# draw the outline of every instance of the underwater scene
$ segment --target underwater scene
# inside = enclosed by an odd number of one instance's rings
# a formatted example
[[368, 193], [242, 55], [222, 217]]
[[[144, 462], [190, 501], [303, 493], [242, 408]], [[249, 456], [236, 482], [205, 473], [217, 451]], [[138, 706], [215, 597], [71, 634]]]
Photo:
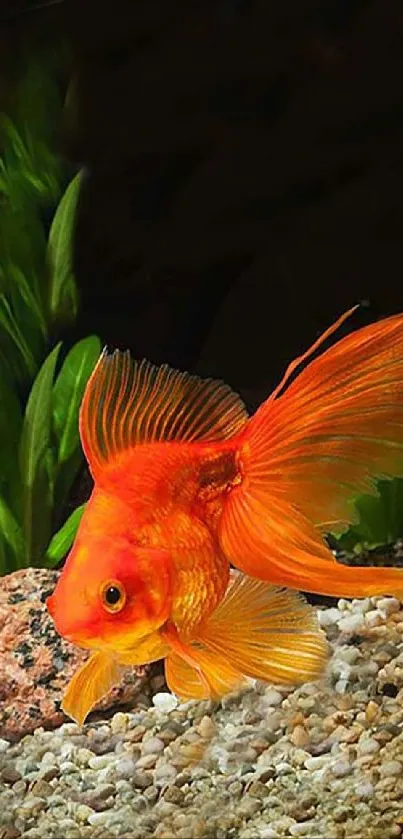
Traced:
[[115, 9], [65, 0], [5, 4], [0, 19], [0, 839], [283, 839], [391, 839], [403, 835], [403, 240], [402, 92], [403, 32], [400, 9], [370, 0], [355, 4], [293, 0], [281, 5], [233, 1], [198, 4], [152, 0], [124, 1]]

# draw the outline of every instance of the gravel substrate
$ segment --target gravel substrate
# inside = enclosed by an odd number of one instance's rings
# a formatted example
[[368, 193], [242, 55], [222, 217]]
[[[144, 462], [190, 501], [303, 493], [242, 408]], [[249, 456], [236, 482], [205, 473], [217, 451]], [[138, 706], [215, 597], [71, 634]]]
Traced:
[[320, 620], [334, 650], [324, 682], [306, 684], [293, 691], [259, 683], [217, 705], [207, 702], [178, 705], [170, 694], [158, 693], [151, 704], [133, 713], [117, 713], [112, 719], [86, 725], [83, 729], [67, 723], [55, 731], [38, 730], [14, 745], [0, 739], [0, 839], [79, 837], [138, 839], [156, 837], [264, 839], [301, 836], [310, 839], [384, 839], [401, 836], [403, 823], [403, 609], [395, 598], [375, 598], [358, 601], [339, 601], [338, 606], [319, 610]]

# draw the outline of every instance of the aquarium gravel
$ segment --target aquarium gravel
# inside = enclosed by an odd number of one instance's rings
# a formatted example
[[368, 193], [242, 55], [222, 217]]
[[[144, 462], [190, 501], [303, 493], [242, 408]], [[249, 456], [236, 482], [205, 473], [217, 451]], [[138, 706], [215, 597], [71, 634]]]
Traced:
[[0, 839], [50, 839], [84, 837], [143, 839], [148, 837], [270, 839], [301, 836], [310, 839], [384, 839], [401, 836], [403, 823], [403, 610], [398, 600], [391, 597], [338, 602], [337, 606], [319, 609], [319, 617], [333, 650], [325, 681], [303, 685], [294, 690], [257, 683], [218, 704], [190, 702], [180, 705], [169, 693], [159, 692], [149, 705], [129, 713], [116, 713], [111, 719], [87, 724], [81, 729], [70, 722], [51, 732], [40, 728], [17, 743], [0, 740]]

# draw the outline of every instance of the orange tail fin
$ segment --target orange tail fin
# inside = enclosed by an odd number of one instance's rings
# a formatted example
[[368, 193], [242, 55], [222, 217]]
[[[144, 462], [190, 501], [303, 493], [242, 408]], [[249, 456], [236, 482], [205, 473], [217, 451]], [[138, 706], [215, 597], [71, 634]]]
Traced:
[[351, 313], [354, 308], [344, 315], [302, 356], [290, 365], [280, 385], [255, 414], [239, 437], [239, 464], [243, 482], [229, 494], [220, 524], [220, 542], [228, 558], [245, 573], [273, 582], [316, 593], [339, 596], [362, 596], [386, 593], [403, 593], [403, 570], [389, 568], [350, 568], [336, 563], [321, 534], [328, 531], [340, 532], [355, 520], [354, 500], [362, 492], [376, 492], [375, 479], [403, 476], [403, 315], [394, 316], [363, 328], [347, 336], [312, 361], [289, 383], [290, 376]]

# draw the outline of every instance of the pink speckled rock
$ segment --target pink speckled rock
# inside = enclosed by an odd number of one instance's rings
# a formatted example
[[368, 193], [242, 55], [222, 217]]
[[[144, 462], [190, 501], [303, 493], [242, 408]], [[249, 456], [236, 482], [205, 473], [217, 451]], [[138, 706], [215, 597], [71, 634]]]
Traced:
[[[60, 708], [60, 703], [63, 692], [69, 680], [77, 668], [90, 654], [73, 646], [59, 637], [45, 606], [45, 600], [52, 592], [58, 577], [59, 572], [30, 568], [21, 570], [0, 579], [0, 736], [7, 739], [17, 739], [39, 727], [52, 728], [67, 720]], [[128, 674], [120, 686], [115, 688], [99, 703], [97, 711], [124, 705], [134, 706], [139, 693], [147, 690], [146, 668], [138, 668]]]

